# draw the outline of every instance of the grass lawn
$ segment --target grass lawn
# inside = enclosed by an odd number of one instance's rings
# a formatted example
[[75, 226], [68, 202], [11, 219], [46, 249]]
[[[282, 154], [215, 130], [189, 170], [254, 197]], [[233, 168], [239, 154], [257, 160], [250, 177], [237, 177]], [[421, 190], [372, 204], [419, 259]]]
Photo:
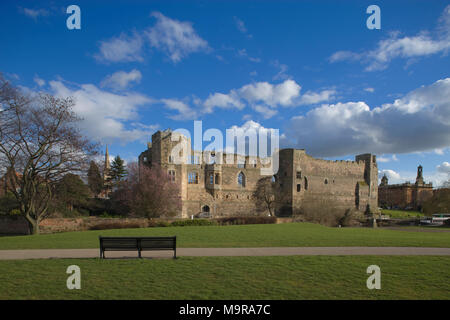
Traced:
[[[72, 259], [0, 261], [0, 299], [445, 299], [450, 299], [450, 278], [448, 271], [450, 264], [450, 257], [382, 256], [291, 256], [289, 257], [217, 257], [166, 259], [130, 259], [126, 260]], [[69, 265], [78, 265], [81, 269], [81, 290], [68, 290], [66, 286], [67, 275], [66, 270]], [[374, 264], [381, 268], [381, 290], [368, 290], [365, 282], [369, 276], [366, 272], [367, 266]]]
[[74, 232], [32, 236], [0, 237], [0, 249], [33, 249], [56, 248], [98, 248], [99, 244], [98, 236], [177, 236], [177, 247], [248, 247], [299, 246], [406, 246], [429, 247], [450, 247], [450, 232], [427, 232], [389, 230], [377, 228], [332, 228], [310, 223], [288, 223], [281, 224], [242, 225], [232, 226], [203, 226], [126, 229]]
[[388, 215], [392, 218], [412, 218], [423, 217], [424, 215], [423, 213], [416, 211], [397, 210], [393, 210], [383, 209], [381, 211], [382, 214]]

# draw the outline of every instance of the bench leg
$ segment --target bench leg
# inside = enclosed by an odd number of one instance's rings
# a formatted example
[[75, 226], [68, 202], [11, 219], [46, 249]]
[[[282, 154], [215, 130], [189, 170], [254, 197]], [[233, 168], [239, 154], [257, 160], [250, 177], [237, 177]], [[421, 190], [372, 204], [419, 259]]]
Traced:
[[138, 250], [138, 254], [139, 258], [142, 258], [141, 254], [141, 250]]
[[176, 249], [174, 249], [174, 259], [178, 258], [176, 256]]

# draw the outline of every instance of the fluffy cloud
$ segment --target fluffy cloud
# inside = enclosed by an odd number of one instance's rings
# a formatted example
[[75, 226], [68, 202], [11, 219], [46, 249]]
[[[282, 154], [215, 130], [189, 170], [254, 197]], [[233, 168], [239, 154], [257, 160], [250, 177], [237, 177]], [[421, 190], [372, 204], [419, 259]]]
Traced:
[[365, 102], [353, 102], [330, 104], [325, 104], [309, 111], [305, 115], [294, 117], [286, 132], [286, 143], [302, 148], [306, 148], [313, 156], [340, 156], [368, 152], [379, 154], [407, 153], [412, 152], [433, 150], [450, 146], [450, 78], [436, 81], [431, 85], [422, 87], [413, 91], [391, 103], [372, 109]]
[[152, 15], [157, 21], [155, 25], [145, 32], [151, 46], [159, 49], [166, 53], [173, 62], [178, 62], [191, 53], [209, 49], [207, 41], [201, 38], [195, 31], [190, 22], [183, 22], [169, 18], [158, 12], [154, 12]]
[[377, 46], [374, 50], [358, 53], [347, 51], [339, 51], [333, 54], [329, 59], [331, 63], [339, 61], [360, 61], [366, 65], [366, 71], [372, 71], [385, 69], [392, 60], [398, 58], [415, 58], [440, 53], [447, 53], [450, 47], [450, 4], [444, 10], [438, 22], [438, 26], [434, 33], [434, 36], [427, 32], [423, 32], [417, 35], [400, 37], [398, 32], [391, 33], [389, 38], [379, 41]]
[[387, 169], [383, 169], [385, 170], [379, 170], [379, 179], [381, 179], [385, 174], [388, 179], [390, 185], [391, 184], [395, 184], [405, 182], [405, 178], [401, 178], [400, 174], [393, 170]]
[[130, 36], [123, 33], [118, 37], [115, 37], [108, 40], [102, 41], [100, 43], [100, 52], [94, 56], [98, 61], [105, 62], [122, 62], [139, 61], [143, 61], [142, 53], [143, 47], [143, 41], [140, 35], [136, 33]]
[[47, 82], [39, 77], [40, 76], [35, 75], [35, 77], [33, 79], [34, 82], [40, 87], [44, 86], [46, 83]]
[[[294, 81], [290, 79], [278, 84], [273, 84], [266, 82], [258, 82], [245, 85], [238, 89], [232, 89], [227, 94], [215, 92], [211, 94], [203, 101], [197, 99], [194, 103], [197, 111], [187, 105], [189, 99], [185, 99], [183, 107], [175, 108], [166, 103], [164, 104], [171, 109], [187, 113], [189, 117], [212, 113], [215, 108], [243, 110], [247, 105], [257, 112], [263, 115], [266, 119], [274, 116], [278, 112], [277, 107], [292, 107], [309, 104], [315, 104], [333, 99], [335, 92], [334, 90], [324, 90], [320, 92], [315, 92], [309, 91], [302, 95], [300, 93], [301, 87]], [[178, 119], [184, 119], [182, 114], [171, 118]]]
[[174, 62], [178, 62], [183, 58], [194, 52], [208, 51], [209, 47], [207, 41], [201, 38], [196, 32], [190, 22], [184, 22], [169, 18], [158, 12], [153, 12], [151, 16], [156, 18], [156, 24], [146, 30], [136, 31], [130, 36], [123, 33], [118, 37], [114, 37], [100, 42], [100, 52], [93, 56], [99, 61], [104, 62], [118, 62], [143, 61], [143, 51], [146, 46], [158, 49], [162, 51]]
[[196, 110], [192, 109], [189, 105], [182, 101], [175, 99], [161, 99], [160, 102], [164, 104], [167, 109], [174, 110], [178, 111], [178, 114], [174, 115], [171, 115], [168, 117], [174, 120], [193, 120], [197, 118], [198, 114]]
[[131, 93], [117, 94], [102, 90], [91, 84], [83, 84], [74, 88], [70, 88], [61, 81], [49, 81], [51, 92], [57, 96], [65, 97], [70, 96], [74, 97], [75, 101], [74, 111], [82, 118], [81, 128], [85, 134], [93, 139], [103, 142], [114, 141], [118, 141], [124, 143], [144, 139], [153, 132], [156, 126], [150, 126], [141, 124], [136, 121], [138, 117], [138, 108], [152, 103], [153, 99], [141, 94], [135, 93]]
[[142, 78], [142, 75], [140, 71], [134, 68], [131, 72], [120, 71], [116, 72], [111, 75], [107, 76], [101, 83], [101, 87], [109, 87], [118, 90], [126, 89], [133, 82], [139, 83]]
[[437, 166], [436, 168], [438, 172], [448, 174], [450, 177], [450, 163], [448, 162], [443, 162], [443, 163]]

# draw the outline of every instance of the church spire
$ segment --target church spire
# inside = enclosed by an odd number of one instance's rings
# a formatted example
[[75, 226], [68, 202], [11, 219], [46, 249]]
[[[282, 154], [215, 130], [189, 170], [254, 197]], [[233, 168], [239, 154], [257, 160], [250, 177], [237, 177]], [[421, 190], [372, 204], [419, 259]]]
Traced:
[[109, 170], [110, 168], [110, 161], [109, 156], [108, 145], [106, 145], [105, 159], [105, 163], [104, 165], [106, 170]]

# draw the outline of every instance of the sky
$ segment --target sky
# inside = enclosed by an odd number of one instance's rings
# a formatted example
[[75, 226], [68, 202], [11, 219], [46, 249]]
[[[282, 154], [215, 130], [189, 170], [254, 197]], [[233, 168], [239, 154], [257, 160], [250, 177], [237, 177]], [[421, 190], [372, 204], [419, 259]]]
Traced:
[[[193, 133], [194, 120], [201, 120], [203, 129], [216, 128], [224, 132], [229, 128], [278, 129], [281, 135], [280, 146], [305, 149], [308, 154], [318, 158], [352, 160], [357, 153], [376, 153], [380, 177], [386, 173], [391, 183], [414, 182], [418, 165], [422, 164], [425, 181], [437, 186], [450, 178], [450, 4], [445, 1], [183, 1], [0, 1], [0, 72], [14, 84], [31, 93], [42, 91], [59, 96], [73, 96], [76, 102], [74, 109], [84, 120], [80, 125], [87, 136], [109, 147], [109, 152], [131, 161], [136, 160], [156, 130], [185, 128]], [[380, 29], [369, 29], [366, 22], [372, 14], [365, 11], [372, 4], [380, 8]], [[66, 10], [73, 3], [80, 8], [80, 29], [69, 29], [66, 22], [74, 12]]]

